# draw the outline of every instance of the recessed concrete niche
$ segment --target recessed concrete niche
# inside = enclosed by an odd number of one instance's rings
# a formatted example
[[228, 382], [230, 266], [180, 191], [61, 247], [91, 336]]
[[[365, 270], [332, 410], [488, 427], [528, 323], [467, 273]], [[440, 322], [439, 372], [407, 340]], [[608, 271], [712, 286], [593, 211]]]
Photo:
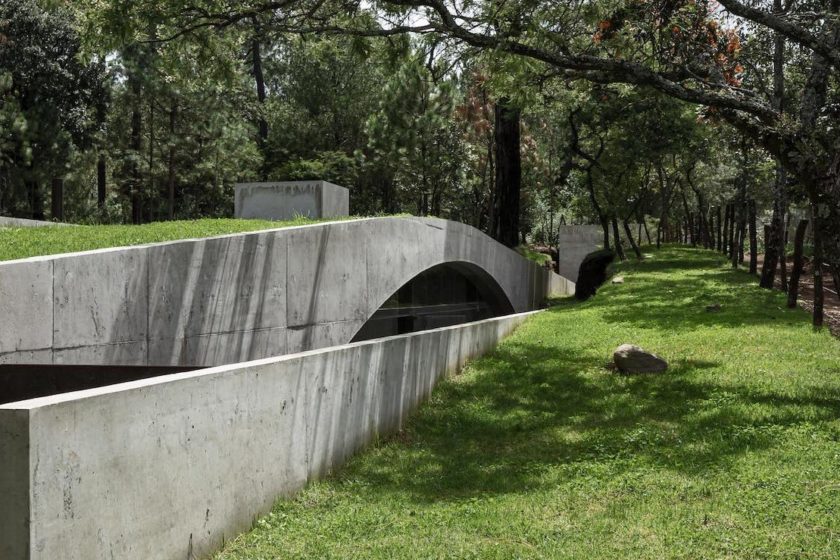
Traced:
[[240, 218], [278, 220], [290, 220], [300, 216], [315, 219], [349, 216], [349, 189], [324, 181], [287, 181], [277, 182], [238, 183], [235, 186], [235, 217]]

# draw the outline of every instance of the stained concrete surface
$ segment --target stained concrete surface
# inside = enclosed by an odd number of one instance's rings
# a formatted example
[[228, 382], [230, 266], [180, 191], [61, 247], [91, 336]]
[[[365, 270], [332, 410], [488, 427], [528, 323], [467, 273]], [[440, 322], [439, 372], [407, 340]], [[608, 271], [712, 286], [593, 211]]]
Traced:
[[297, 217], [320, 218], [335, 218], [349, 215], [349, 189], [324, 181], [287, 181], [279, 182], [237, 183], [235, 187], [235, 217], [275, 220], [290, 220]]
[[58, 363], [165, 366], [170, 365], [214, 366], [347, 343], [392, 294], [417, 275], [441, 263], [461, 263], [483, 272], [479, 276], [506, 299], [515, 313], [541, 308], [547, 295], [573, 294], [575, 284], [525, 259], [468, 225], [434, 218], [389, 217], [336, 222], [231, 235], [0, 262], [0, 358], [0, 363]]
[[461, 368], [468, 359], [484, 354], [531, 314], [527, 313], [269, 359], [151, 378], [98, 388], [0, 405], [0, 497], [0, 559], [17, 560], [183, 559], [204, 557], [236, 534], [249, 528], [256, 515], [267, 512], [277, 497], [290, 496], [309, 481], [326, 475], [375, 438], [397, 430], [410, 412], [429, 395], [438, 379]]

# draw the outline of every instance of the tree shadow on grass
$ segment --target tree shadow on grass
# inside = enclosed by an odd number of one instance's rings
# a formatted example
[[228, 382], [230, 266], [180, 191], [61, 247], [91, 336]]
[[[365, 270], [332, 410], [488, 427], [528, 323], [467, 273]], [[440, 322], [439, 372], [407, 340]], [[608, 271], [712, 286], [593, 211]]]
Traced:
[[[602, 367], [598, 359], [517, 340], [506, 344], [477, 364], [481, 374], [466, 383], [453, 382], [442, 385], [431, 402], [422, 408], [410, 427], [407, 440], [394, 445], [407, 445], [406, 456], [392, 464], [384, 455], [373, 461], [356, 461], [345, 476], [367, 478], [382, 489], [411, 493], [417, 501], [456, 500], [480, 495], [514, 493], [534, 490], [546, 485], [544, 473], [556, 465], [579, 466], [595, 463], [607, 466], [616, 476], [642, 463], [690, 474], [727, 466], [741, 455], [777, 445], [780, 431], [793, 424], [840, 419], [840, 392], [796, 398], [770, 392], [756, 392], [693, 379], [698, 369], [719, 367], [717, 363], [688, 361], [676, 363], [667, 375], [623, 377], [610, 372], [593, 373], [593, 368]], [[764, 405], [764, 412], [758, 418], [754, 413], [754, 405]]]
[[[567, 348], [515, 336], [473, 365], [477, 375], [443, 384], [413, 418], [407, 433], [371, 458], [354, 461], [341, 476], [366, 480], [384, 491], [409, 492], [419, 503], [549, 489], [562, 477], [571, 478], [594, 465], [616, 477], [641, 466], [693, 475], [730, 467], [746, 453], [758, 452], [784, 444], [784, 431], [791, 427], [840, 419], [840, 389], [806, 390], [795, 396], [765, 388], [734, 385], [701, 372], [727, 366], [713, 361], [675, 360], [666, 375], [622, 376], [605, 369], [604, 357], [583, 348]], [[764, 305], [739, 306], [742, 282], [738, 278], [730, 292], [732, 272], [724, 270], [696, 270], [694, 283], [630, 281], [577, 307], [602, 309], [604, 321], [632, 324], [634, 328], [691, 329], [706, 325], [729, 327], [768, 323], [762, 309], [774, 302], [771, 294]], [[704, 291], [713, 291], [726, 308], [731, 305], [734, 313], [708, 313], [700, 306]], [[565, 314], [570, 304], [564, 302], [547, 313]], [[789, 316], [792, 322], [808, 321], [803, 317]], [[749, 296], [765, 296], [764, 290]]]

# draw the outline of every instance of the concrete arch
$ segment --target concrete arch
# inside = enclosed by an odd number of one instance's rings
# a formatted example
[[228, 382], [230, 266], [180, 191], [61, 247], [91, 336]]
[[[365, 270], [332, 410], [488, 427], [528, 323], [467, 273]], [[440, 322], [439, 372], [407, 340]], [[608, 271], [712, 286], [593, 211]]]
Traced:
[[492, 275], [480, 267], [469, 262], [453, 261], [439, 264], [425, 270], [409, 280], [389, 297], [366, 321], [353, 335], [351, 342], [366, 340], [450, 326], [513, 314], [514, 308], [501, 287]]
[[150, 365], [221, 365], [347, 343], [392, 293], [423, 271], [443, 263], [456, 263], [491, 276], [516, 313], [539, 308], [547, 295], [572, 293], [574, 284], [529, 261], [470, 226], [436, 218], [388, 217], [343, 221], [215, 237], [43, 257], [0, 263], [0, 316], [8, 319], [0, 322], [0, 363], [52, 363]]

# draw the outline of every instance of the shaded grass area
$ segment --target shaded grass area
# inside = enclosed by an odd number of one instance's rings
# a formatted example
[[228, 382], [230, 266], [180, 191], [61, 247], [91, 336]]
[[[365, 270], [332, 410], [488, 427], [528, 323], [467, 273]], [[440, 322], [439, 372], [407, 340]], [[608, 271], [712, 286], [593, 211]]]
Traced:
[[[625, 284], [605, 286], [594, 299], [582, 304], [566, 300], [531, 319], [493, 353], [472, 363], [462, 374], [440, 384], [429, 401], [413, 416], [404, 432], [377, 444], [327, 480], [311, 484], [294, 499], [281, 501], [247, 533], [229, 542], [216, 559], [318, 558], [839, 558], [840, 550], [840, 341], [812, 330], [806, 313], [784, 307], [784, 294], [758, 289], [749, 274], [729, 271], [723, 257], [687, 248], [666, 248], [642, 263], [620, 266]], [[605, 368], [613, 349], [622, 342], [635, 342], [671, 361], [666, 375], [621, 377]], [[705, 304], [721, 303], [721, 313], [706, 313]]]
[[304, 218], [300, 218], [290, 221], [246, 220], [238, 219], [207, 219], [159, 222], [140, 225], [105, 225], [61, 227], [0, 228], [0, 260], [9, 260], [36, 256], [142, 244], [180, 239], [195, 238], [266, 229], [311, 224], [320, 221]]

